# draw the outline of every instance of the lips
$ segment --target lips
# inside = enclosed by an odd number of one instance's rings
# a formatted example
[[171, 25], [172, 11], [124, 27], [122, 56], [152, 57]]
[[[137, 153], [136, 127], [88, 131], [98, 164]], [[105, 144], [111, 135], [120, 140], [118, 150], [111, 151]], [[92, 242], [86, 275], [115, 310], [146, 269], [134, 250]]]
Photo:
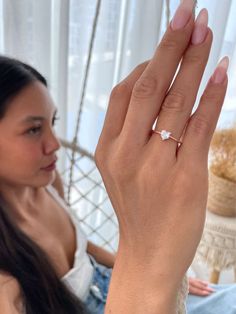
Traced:
[[46, 168], [46, 170], [51, 168], [55, 166], [57, 159], [57, 158], [52, 161], [54, 162], [52, 162], [48, 165], [46, 167], [40, 168], [43, 169], [45, 170]]

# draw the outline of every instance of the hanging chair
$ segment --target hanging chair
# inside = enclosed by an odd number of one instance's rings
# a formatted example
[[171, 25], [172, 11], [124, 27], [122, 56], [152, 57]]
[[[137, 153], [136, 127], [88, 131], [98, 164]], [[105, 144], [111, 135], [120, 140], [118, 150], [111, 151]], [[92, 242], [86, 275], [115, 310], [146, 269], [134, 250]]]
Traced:
[[76, 125], [72, 143], [61, 139], [62, 148], [60, 154], [63, 160], [63, 170], [59, 171], [64, 183], [65, 197], [66, 201], [70, 208], [75, 211], [81, 221], [82, 227], [88, 237], [101, 246], [106, 248], [111, 251], [116, 251], [118, 242], [118, 227], [117, 220], [99, 172], [96, 167], [93, 154], [92, 154], [81, 147], [78, 141], [83, 110], [89, 71], [95, 38], [97, 26], [101, 5], [101, 0], [97, 0], [91, 36], [89, 44], [88, 58], [86, 62], [85, 73], [82, 85], [82, 92], [76, 121]]
[[[65, 192], [65, 197], [66, 201], [72, 210], [76, 211], [86, 235], [96, 243], [106, 248], [111, 251], [116, 251], [118, 244], [118, 226], [117, 219], [111, 204], [101, 177], [95, 164], [94, 157], [91, 153], [82, 148], [78, 142], [78, 140], [83, 110], [89, 71], [98, 21], [101, 5], [101, 0], [97, 0], [96, 7], [89, 46], [88, 56], [85, 69], [85, 73], [82, 85], [82, 91], [76, 123], [74, 137], [72, 142], [61, 139], [62, 149], [61, 155], [64, 161], [64, 168], [60, 173], [64, 182]], [[166, 25], [168, 26], [170, 19], [170, 0], [165, 0], [166, 8]]]

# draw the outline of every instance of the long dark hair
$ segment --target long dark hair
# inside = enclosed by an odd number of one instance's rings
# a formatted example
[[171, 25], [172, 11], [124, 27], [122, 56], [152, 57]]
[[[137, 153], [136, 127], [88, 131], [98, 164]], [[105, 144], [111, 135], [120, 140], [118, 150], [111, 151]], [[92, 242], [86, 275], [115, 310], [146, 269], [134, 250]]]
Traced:
[[[47, 256], [40, 247], [25, 234], [17, 225], [4, 204], [2, 199], [0, 205], [0, 271], [6, 272], [16, 278], [20, 285], [27, 314], [84, 314], [85, 310], [81, 301], [65, 286], [56, 273]], [[10, 58], [4, 56], [0, 56], [0, 120], [3, 119], [11, 99], [19, 93], [24, 88], [33, 82], [38, 81], [47, 86], [46, 80], [40, 73], [30, 66], [18, 60]]]

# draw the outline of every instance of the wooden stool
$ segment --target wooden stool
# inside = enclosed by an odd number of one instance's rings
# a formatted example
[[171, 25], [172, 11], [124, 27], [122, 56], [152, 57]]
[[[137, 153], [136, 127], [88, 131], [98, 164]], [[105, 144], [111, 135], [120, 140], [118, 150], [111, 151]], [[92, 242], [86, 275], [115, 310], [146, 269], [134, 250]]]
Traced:
[[221, 271], [227, 269], [233, 268], [235, 276], [234, 280], [236, 281], [236, 218], [232, 218], [220, 216], [207, 211], [205, 225], [201, 241], [197, 250], [195, 258], [196, 261], [206, 263], [209, 269], [211, 269], [211, 274], [209, 280], [212, 283], [218, 283]]

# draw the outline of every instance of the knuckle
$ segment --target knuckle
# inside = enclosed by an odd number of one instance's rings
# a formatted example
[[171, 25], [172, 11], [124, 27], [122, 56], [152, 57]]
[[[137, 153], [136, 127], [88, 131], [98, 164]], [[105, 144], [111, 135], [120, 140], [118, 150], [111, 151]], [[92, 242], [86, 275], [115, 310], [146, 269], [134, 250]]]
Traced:
[[95, 163], [98, 168], [99, 169], [104, 168], [105, 163], [106, 165], [107, 156], [109, 155], [109, 151], [107, 145], [105, 145], [103, 139], [102, 134], [99, 139], [99, 141], [96, 147], [94, 154], [94, 159]]
[[102, 164], [102, 160], [104, 160], [103, 157], [103, 153], [102, 155], [101, 151], [99, 147], [97, 147], [94, 154], [94, 160], [97, 167], [100, 168]]
[[[110, 149], [104, 148], [104, 145], [98, 145], [95, 151], [94, 157], [95, 163], [98, 168], [103, 176], [107, 178], [110, 178], [119, 184], [127, 180], [130, 175], [132, 169], [131, 165], [128, 169], [127, 167], [128, 163], [130, 165], [134, 164], [133, 159], [133, 154], [128, 150], [126, 145], [125, 147], [122, 143], [117, 142], [113, 145], [108, 148]], [[126, 171], [123, 170], [126, 169]]]
[[113, 88], [111, 92], [110, 99], [120, 98], [123, 97], [124, 94], [128, 94], [130, 92], [130, 88], [129, 84], [127, 80], [124, 80], [121, 82]]
[[197, 66], [202, 66], [204, 61], [203, 58], [203, 57], [198, 54], [197, 54], [190, 53], [185, 55], [184, 60], [185, 63]]
[[209, 121], [203, 115], [197, 114], [193, 116], [191, 120], [192, 120], [191, 124], [193, 132], [198, 135], [203, 135], [210, 134], [211, 130], [211, 126]]
[[221, 90], [216, 88], [217, 89], [213, 88], [215, 89], [208, 89], [202, 96], [200, 101], [203, 103], [215, 103], [219, 102], [220, 99], [221, 101], [222, 96], [222, 92]]
[[154, 79], [156, 78], [149, 76], [145, 76], [147, 77], [140, 78], [135, 84], [133, 90], [133, 97], [136, 98], [146, 98], [154, 94], [157, 88], [158, 84], [157, 79]]
[[168, 111], [170, 110], [176, 112], [181, 112], [185, 110], [186, 98], [185, 94], [181, 91], [179, 90], [180, 91], [171, 92], [168, 94], [162, 106], [162, 110], [164, 111]]
[[179, 44], [175, 39], [171, 38], [163, 38], [159, 45], [158, 49], [160, 50], [169, 51], [174, 51], [179, 50]]
[[150, 61], [151, 60], [148, 60], [136, 66], [134, 71], [140, 72], [144, 70], [143, 69], [147, 66]]

